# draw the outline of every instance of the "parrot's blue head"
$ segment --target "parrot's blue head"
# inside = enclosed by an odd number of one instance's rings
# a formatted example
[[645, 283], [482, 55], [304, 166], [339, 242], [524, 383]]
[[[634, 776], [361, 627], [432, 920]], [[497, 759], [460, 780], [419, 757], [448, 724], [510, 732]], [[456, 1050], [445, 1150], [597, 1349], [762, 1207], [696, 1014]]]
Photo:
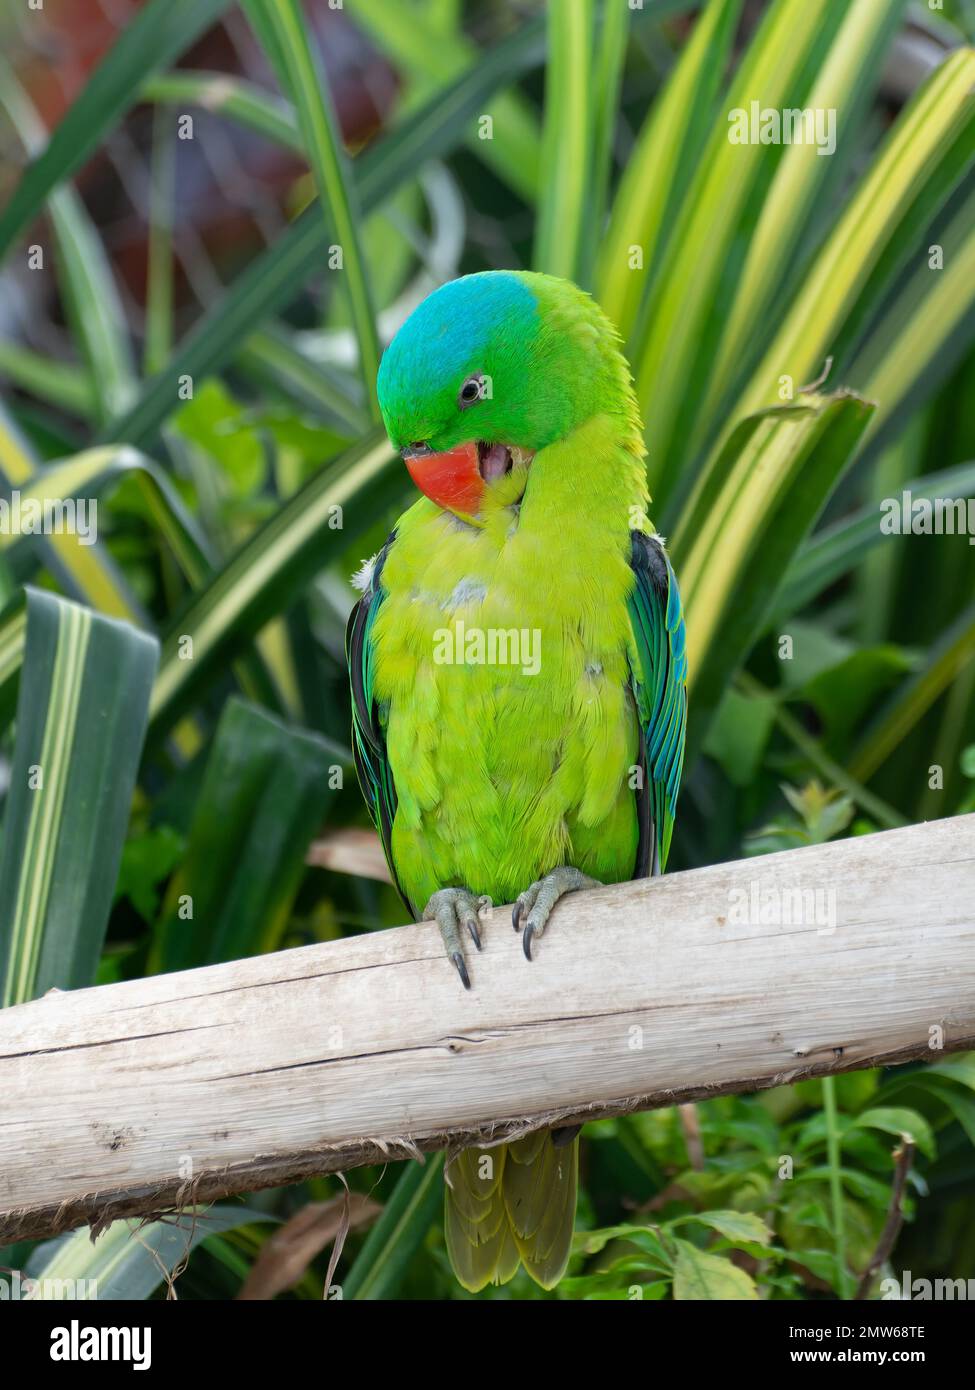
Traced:
[[383, 355], [378, 377], [379, 403], [391, 442], [402, 453], [416, 485], [439, 505], [466, 516], [477, 515], [487, 488], [502, 488], [506, 502], [521, 496], [534, 453], [564, 436], [606, 403], [612, 409], [613, 391], [619, 391], [619, 358], [615, 334], [594, 302], [570, 282], [536, 274], [502, 271], [478, 273], [444, 284], [423, 301], [402, 326]]

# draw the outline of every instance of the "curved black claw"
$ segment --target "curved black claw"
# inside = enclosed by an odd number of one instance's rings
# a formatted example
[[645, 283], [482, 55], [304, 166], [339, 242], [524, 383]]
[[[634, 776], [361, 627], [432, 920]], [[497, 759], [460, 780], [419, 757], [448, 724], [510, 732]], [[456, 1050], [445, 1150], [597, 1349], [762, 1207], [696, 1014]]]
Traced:
[[476, 899], [467, 888], [453, 886], [439, 890], [432, 895], [423, 911], [423, 919], [436, 921], [447, 956], [456, 970], [465, 989], [471, 989], [471, 982], [464, 956], [463, 934], [465, 927], [477, 951], [482, 949], [479, 927], [478, 913], [490, 908], [490, 899], [484, 895]]
[[512, 923], [516, 931], [523, 925], [523, 951], [527, 960], [532, 961], [532, 941], [541, 938], [555, 904], [567, 893], [600, 886], [596, 881], [573, 866], [565, 865], [556, 868], [532, 884], [518, 896], [512, 910]]
[[461, 953], [458, 951], [452, 953], [450, 957], [451, 960], [457, 970], [463, 985], [465, 989], [469, 990], [471, 986], [470, 980], [464, 959]]

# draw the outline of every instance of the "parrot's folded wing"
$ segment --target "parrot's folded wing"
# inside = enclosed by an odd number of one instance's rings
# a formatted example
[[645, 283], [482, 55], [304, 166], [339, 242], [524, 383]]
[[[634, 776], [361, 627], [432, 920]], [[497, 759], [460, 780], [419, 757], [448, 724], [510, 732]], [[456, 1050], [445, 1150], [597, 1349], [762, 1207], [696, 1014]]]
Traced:
[[637, 799], [640, 810], [640, 841], [634, 878], [663, 872], [668, 856], [683, 762], [687, 706], [686, 683], [687, 676], [686, 633], [678, 584], [662, 544], [656, 537], [632, 531], [630, 561], [636, 581], [628, 602], [633, 638], [630, 656], [631, 680], [641, 728], [641, 759], [644, 775]]
[[381, 579], [383, 565], [396, 536], [395, 529], [373, 562], [362, 597], [350, 615], [346, 635], [346, 655], [350, 674], [353, 723], [353, 755], [360, 786], [381, 840], [393, 882], [411, 915], [415, 917], [416, 911], [399, 884], [392, 858], [392, 827], [397, 805], [396, 792], [387, 750], [386, 735], [382, 714], [374, 698], [373, 685], [375, 651], [372, 636], [375, 619], [384, 597]]

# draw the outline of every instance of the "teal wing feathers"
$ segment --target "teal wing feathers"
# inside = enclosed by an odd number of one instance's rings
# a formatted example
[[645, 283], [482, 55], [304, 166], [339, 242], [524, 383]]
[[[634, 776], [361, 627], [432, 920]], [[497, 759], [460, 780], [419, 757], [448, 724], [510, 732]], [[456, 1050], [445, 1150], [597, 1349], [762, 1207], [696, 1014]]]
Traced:
[[407, 908], [415, 918], [416, 912], [399, 884], [392, 855], [392, 828], [397, 806], [396, 792], [387, 749], [385, 723], [382, 711], [374, 698], [373, 685], [375, 652], [372, 634], [376, 616], [383, 601], [382, 572], [386, 557], [396, 537], [395, 529], [374, 561], [368, 586], [350, 615], [346, 636], [346, 651], [351, 687], [353, 756], [361, 789], [371, 816], [379, 834], [394, 883]]
[[683, 761], [687, 708], [686, 682], [687, 676], [686, 635], [682, 605], [676, 578], [658, 538], [632, 532], [630, 564], [636, 580], [628, 602], [634, 642], [631, 660], [631, 683], [641, 729], [642, 786], [638, 792], [640, 839], [634, 878], [661, 873], [666, 864], [674, 822]]

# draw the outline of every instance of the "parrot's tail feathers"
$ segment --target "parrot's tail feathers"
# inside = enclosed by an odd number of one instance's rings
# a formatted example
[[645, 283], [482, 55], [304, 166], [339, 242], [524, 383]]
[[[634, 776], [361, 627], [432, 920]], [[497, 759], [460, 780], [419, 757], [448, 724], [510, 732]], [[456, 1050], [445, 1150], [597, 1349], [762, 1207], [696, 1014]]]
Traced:
[[491, 1282], [503, 1284], [512, 1278], [520, 1263], [519, 1252], [510, 1229], [501, 1185], [507, 1145], [489, 1150], [464, 1150], [451, 1164], [449, 1181], [445, 1185], [445, 1236], [451, 1264], [458, 1281], [470, 1292], [478, 1292]]
[[579, 1139], [556, 1148], [551, 1131], [538, 1130], [513, 1143], [487, 1150], [465, 1149], [451, 1164], [449, 1181], [445, 1186], [445, 1234], [451, 1265], [462, 1286], [475, 1293], [490, 1283], [505, 1284], [523, 1263], [530, 1276], [545, 1290], [554, 1287], [564, 1274], [570, 1254], [576, 1207]]
[[521, 1260], [530, 1276], [545, 1290], [554, 1287], [564, 1274], [570, 1255], [576, 1208], [579, 1144], [577, 1137], [564, 1146], [556, 1146], [549, 1131], [540, 1131], [508, 1145], [508, 1156], [502, 1174], [503, 1194], [511, 1227]]

